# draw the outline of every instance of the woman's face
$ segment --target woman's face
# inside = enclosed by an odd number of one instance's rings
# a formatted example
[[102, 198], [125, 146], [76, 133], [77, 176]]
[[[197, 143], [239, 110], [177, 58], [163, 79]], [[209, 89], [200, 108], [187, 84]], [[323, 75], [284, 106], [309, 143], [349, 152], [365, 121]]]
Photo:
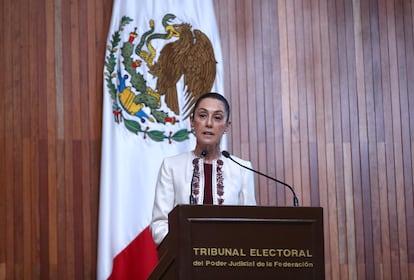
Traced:
[[197, 140], [197, 144], [202, 145], [216, 145], [220, 143], [222, 135], [226, 132], [229, 127], [230, 123], [227, 119], [228, 112], [226, 112], [224, 104], [219, 100], [212, 98], [206, 98], [200, 101], [198, 108], [195, 108], [194, 114], [190, 119], [192, 127], [195, 133]]

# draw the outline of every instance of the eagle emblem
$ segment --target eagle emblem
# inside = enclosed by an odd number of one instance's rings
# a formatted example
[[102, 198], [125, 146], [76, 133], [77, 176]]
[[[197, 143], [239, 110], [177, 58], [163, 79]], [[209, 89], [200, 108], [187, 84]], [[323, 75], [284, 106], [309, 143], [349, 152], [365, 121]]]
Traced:
[[[129, 17], [125, 16], [121, 19], [118, 30], [114, 32], [108, 45], [105, 63], [105, 80], [107, 88], [112, 100], [112, 113], [117, 124], [124, 123], [127, 129], [136, 134], [143, 133], [144, 138], [148, 137], [155, 141], [161, 142], [168, 138], [169, 142], [187, 140], [191, 131], [184, 127], [174, 132], [172, 126], [188, 118], [197, 99], [201, 94], [211, 91], [216, 75], [216, 61], [212, 44], [210, 40], [201, 30], [193, 29], [190, 23], [170, 23], [177, 17], [172, 14], [166, 14], [162, 19], [163, 32], [156, 33], [154, 20], [150, 20], [148, 28], [145, 32], [139, 32], [137, 27], [129, 29], [129, 39], [121, 43], [121, 34], [133, 20]], [[150, 128], [152, 123], [168, 126], [171, 131], [167, 132], [159, 126], [155, 129]], [[183, 84], [183, 88], [178, 88], [179, 80]]]

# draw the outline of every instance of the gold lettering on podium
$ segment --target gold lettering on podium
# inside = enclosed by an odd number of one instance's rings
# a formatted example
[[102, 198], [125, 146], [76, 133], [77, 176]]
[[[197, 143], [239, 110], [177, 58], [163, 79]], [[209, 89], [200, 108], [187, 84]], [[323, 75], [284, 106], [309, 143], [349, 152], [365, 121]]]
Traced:
[[240, 248], [214, 247], [192, 247], [194, 256], [213, 256], [236, 257], [247, 257], [245, 256], [256, 257], [266, 257], [303, 258], [312, 258], [313, 256], [309, 249], [299, 249], [277, 248], [251, 248], [247, 250], [248, 256], [245, 250], [246, 249]]

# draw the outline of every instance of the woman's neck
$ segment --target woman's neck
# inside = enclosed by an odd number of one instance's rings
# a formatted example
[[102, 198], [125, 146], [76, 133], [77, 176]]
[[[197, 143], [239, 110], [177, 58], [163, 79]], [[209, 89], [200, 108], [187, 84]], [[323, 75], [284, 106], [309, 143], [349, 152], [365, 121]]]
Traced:
[[204, 157], [204, 162], [207, 163], [212, 163], [212, 161], [219, 158], [220, 156], [220, 151], [219, 147], [215, 147], [212, 149], [206, 148], [204, 149], [197, 147], [196, 148], [194, 151], [194, 155], [202, 157], [201, 156], [206, 153], [206, 154]]

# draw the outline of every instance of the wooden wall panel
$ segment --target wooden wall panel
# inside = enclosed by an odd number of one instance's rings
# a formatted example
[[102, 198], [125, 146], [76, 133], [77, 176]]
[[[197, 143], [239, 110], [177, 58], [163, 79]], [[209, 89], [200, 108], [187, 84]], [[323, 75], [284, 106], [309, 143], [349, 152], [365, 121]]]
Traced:
[[0, 163], [0, 211], [1, 219], [0, 242], [0, 279], [96, 279], [96, 251], [101, 131], [102, 97], [102, 71], [107, 32], [111, 13], [112, 1], [37, 1], [19, 0], [15, 1], [1, 1], [1, 58], [2, 66], [0, 82], [1, 86], [1, 102], [0, 149], [2, 156]]
[[[248, 1], [216, 1], [216, 5], [230, 7], [217, 9], [224, 53], [227, 86], [226, 93], [237, 113], [233, 117], [233, 126], [229, 136], [231, 151], [240, 156], [251, 159], [255, 167], [293, 185], [301, 198], [302, 205], [322, 205], [325, 210], [327, 279], [408, 279], [413, 276], [413, 231], [412, 134], [413, 94], [411, 86], [413, 42], [413, 9], [411, 1], [260, 1], [261, 12]], [[291, 193], [262, 178], [256, 178], [258, 201], [264, 205], [291, 205]], [[240, 96], [245, 89], [248, 96], [247, 108], [256, 107], [256, 117], [245, 113], [244, 97]], [[240, 25], [235, 17], [244, 16], [244, 22], [255, 25], [240, 32]], [[249, 149], [244, 149], [244, 140], [236, 140], [248, 131]], [[239, 52], [253, 57], [240, 59]], [[255, 77], [255, 81], [245, 81], [246, 77]], [[251, 118], [256, 119], [256, 127], [252, 126]], [[236, 42], [229, 40], [229, 36], [237, 37]], [[261, 41], [251, 43], [252, 39]], [[253, 65], [246, 63], [253, 60]]]
[[[326, 279], [414, 279], [414, 195], [413, 191], [414, 155], [414, 4], [408, 0], [214, 0], [222, 44], [225, 74], [225, 94], [232, 104], [232, 128], [228, 135], [228, 148], [232, 153], [252, 161], [256, 169], [293, 185], [303, 206], [322, 206], [324, 211]], [[96, 247], [98, 218], [103, 69], [106, 40], [111, 13], [112, 1], [6, 0], [0, 2], [0, 66], [0, 108], [0, 279], [96, 279]], [[255, 176], [257, 200], [260, 205], [292, 206], [292, 194], [283, 187], [262, 177]]]

